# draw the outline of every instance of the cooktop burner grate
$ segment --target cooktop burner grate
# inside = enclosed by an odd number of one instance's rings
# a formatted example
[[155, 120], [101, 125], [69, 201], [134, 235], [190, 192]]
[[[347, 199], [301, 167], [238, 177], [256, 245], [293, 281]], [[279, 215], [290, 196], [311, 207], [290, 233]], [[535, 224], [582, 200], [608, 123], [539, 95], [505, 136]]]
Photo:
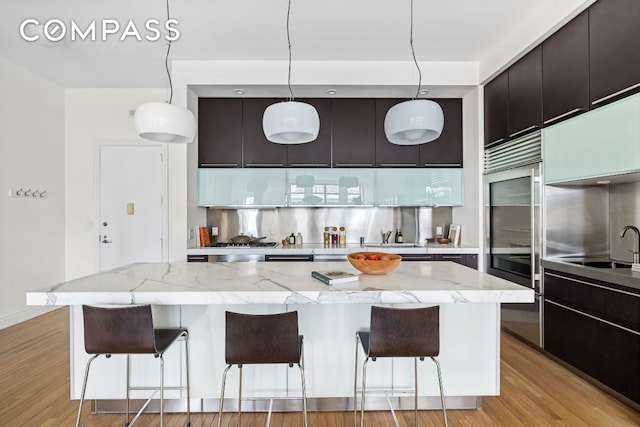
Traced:
[[276, 247], [278, 243], [276, 242], [256, 242], [241, 244], [230, 242], [218, 242], [211, 244], [211, 247], [226, 248], [249, 248], [272, 247]]

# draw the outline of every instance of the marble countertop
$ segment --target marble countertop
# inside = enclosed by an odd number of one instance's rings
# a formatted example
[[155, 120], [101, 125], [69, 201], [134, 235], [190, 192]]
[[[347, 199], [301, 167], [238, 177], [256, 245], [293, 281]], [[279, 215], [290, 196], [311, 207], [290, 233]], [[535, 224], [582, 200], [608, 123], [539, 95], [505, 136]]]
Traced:
[[257, 255], [313, 254], [314, 255], [345, 255], [352, 252], [367, 251], [371, 251], [388, 252], [401, 254], [478, 254], [479, 249], [476, 247], [461, 245], [431, 243], [423, 245], [413, 247], [408, 244], [401, 246], [396, 246], [392, 244], [388, 246], [366, 245], [363, 247], [358, 244], [349, 244], [344, 247], [325, 247], [321, 244], [305, 244], [301, 246], [284, 246], [280, 244], [276, 247], [231, 248], [219, 247], [218, 248], [210, 247], [190, 248], [186, 251], [188, 255], [226, 255], [233, 254], [244, 255], [248, 254]]
[[403, 262], [394, 271], [385, 275], [360, 275], [358, 281], [328, 286], [310, 276], [313, 270], [340, 270], [358, 273], [350, 264], [342, 262], [315, 263], [311, 262], [227, 263], [139, 263], [69, 281], [44, 289], [27, 293], [27, 305], [134, 304], [178, 305], [241, 304], [331, 304], [356, 303], [488, 303], [534, 302], [533, 290], [452, 262], [435, 262]]

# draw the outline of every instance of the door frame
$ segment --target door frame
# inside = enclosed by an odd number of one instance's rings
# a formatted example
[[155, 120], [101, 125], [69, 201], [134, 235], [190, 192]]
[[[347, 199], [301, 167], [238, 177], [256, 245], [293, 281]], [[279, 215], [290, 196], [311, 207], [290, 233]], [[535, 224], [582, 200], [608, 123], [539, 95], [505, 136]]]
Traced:
[[169, 247], [169, 225], [168, 180], [168, 168], [167, 149], [166, 144], [149, 142], [133, 141], [105, 141], [94, 144], [94, 240], [95, 244], [94, 259], [94, 272], [100, 272], [101, 251], [100, 240], [101, 233], [100, 224], [101, 213], [100, 206], [101, 194], [100, 190], [101, 184], [101, 148], [105, 146], [114, 146], [157, 147], [161, 148], [161, 154], [163, 159], [161, 191], [162, 202], [161, 220], [162, 248], [161, 252], [162, 256], [162, 262], [168, 261]]

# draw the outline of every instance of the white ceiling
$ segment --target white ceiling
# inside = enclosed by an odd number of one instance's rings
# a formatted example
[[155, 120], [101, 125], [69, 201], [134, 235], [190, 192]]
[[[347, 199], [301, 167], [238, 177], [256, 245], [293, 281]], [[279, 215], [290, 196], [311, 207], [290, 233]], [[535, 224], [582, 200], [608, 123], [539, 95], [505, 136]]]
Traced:
[[[57, 43], [27, 42], [20, 37], [19, 26], [26, 18], [34, 18], [44, 22], [52, 18], [59, 18], [70, 28], [72, 19], [83, 29], [93, 20], [116, 19], [123, 26], [132, 19], [142, 36], [149, 34], [143, 26], [149, 18], [166, 19], [166, 0], [1, 0], [0, 8], [0, 57], [37, 73], [63, 87], [167, 87], [164, 59], [167, 45], [164, 41], [138, 41], [131, 37], [124, 41], [119, 40], [122, 31], [105, 41], [72, 41], [67, 38]], [[292, 0], [291, 29], [293, 60], [411, 61], [409, 42], [410, 0]], [[287, 60], [286, 27], [287, 0], [170, 0], [171, 17], [179, 21], [180, 39], [172, 44], [171, 60]], [[485, 61], [526, 22], [539, 18], [541, 8], [555, 4], [570, 3], [573, 9], [589, 0], [415, 0], [414, 44], [418, 61]]]

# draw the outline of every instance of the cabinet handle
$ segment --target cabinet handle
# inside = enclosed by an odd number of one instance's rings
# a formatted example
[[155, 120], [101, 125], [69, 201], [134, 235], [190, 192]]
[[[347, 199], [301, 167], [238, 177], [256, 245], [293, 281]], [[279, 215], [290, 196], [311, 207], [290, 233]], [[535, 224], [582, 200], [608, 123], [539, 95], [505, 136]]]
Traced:
[[609, 99], [615, 97], [628, 91], [630, 91], [636, 88], [640, 87], [640, 83], [638, 83], [621, 90], [609, 95], [603, 97], [596, 100], [592, 102], [592, 105], [597, 105], [597, 104]]
[[526, 128], [509, 135], [510, 137], [514, 137], [527, 132], [534, 129], [538, 128], [538, 125], [533, 125]]
[[441, 258], [444, 259], [462, 259], [462, 256], [458, 255], [459, 256], [454, 256], [442, 255]]
[[282, 163], [247, 163], [246, 166], [249, 167], [281, 167], [285, 165]]
[[294, 167], [329, 167], [329, 164], [325, 163], [292, 163], [291, 166]]
[[503, 137], [491, 142], [488, 144], [487, 145], [487, 146], [491, 146], [492, 145], [497, 144], [506, 140], [507, 139]]
[[236, 167], [240, 165], [237, 163], [202, 163], [199, 165], [207, 167]]
[[543, 124], [548, 124], [556, 121], [560, 119], [571, 115], [575, 113], [580, 112], [586, 111], [586, 108], [582, 108], [578, 107], [580, 108], [575, 108], [569, 111], [554, 117], [543, 122]]
[[424, 166], [428, 166], [426, 167], [433, 166], [452, 167], [459, 167], [463, 165], [460, 163], [424, 163]]
[[633, 330], [611, 322], [597, 317], [583, 312], [572, 308], [560, 303], [546, 299], [546, 302], [562, 308], [592, 319], [626, 331], [638, 336], [640, 336], [640, 332], [637, 332]]
[[337, 163], [334, 165], [338, 166], [351, 167], [371, 167], [374, 165], [371, 163]]
[[381, 163], [380, 166], [385, 167], [417, 167], [417, 163]]

